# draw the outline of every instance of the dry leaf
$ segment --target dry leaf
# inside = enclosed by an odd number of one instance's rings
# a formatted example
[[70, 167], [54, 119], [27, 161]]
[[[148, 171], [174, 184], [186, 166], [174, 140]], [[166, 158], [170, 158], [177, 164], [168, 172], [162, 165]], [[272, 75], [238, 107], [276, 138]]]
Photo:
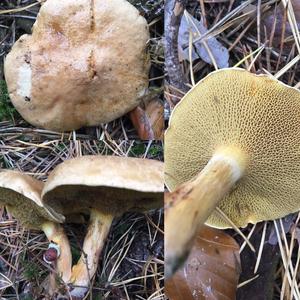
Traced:
[[129, 116], [134, 126], [138, 133], [139, 138], [142, 140], [150, 140], [154, 139], [154, 134], [149, 120], [148, 117], [145, 112], [142, 108], [138, 106], [136, 108], [129, 112]]
[[[199, 32], [201, 36], [202, 35], [207, 32], [207, 28], [200, 22], [191, 15], [186, 12], [182, 18], [179, 30], [178, 42], [179, 52], [183, 59], [189, 60], [189, 49], [184, 46], [189, 44], [189, 36], [191, 31], [194, 39], [199, 37]], [[211, 37], [205, 40], [208, 47], [215, 60], [218, 67], [221, 68], [225, 68], [229, 66], [229, 53], [227, 49], [220, 43], [219, 43], [215, 37]], [[204, 45], [202, 41], [200, 41], [195, 43], [192, 52], [192, 60], [200, 58], [204, 61], [210, 64], [213, 64], [209, 54]]]
[[[294, 224], [294, 221], [296, 214], [290, 214], [281, 219], [282, 221], [283, 226], [285, 234], [288, 233]], [[275, 227], [273, 227], [271, 232], [269, 236], [268, 243], [272, 245], [277, 245], [278, 241], [277, 233], [276, 232]], [[279, 220], [276, 220], [278, 226], [280, 226]]]
[[189, 257], [184, 267], [173, 276], [170, 280], [166, 281], [166, 293], [170, 300], [195, 300], [206, 299], [231, 300], [235, 298], [238, 281], [241, 268], [240, 265], [239, 246], [235, 240], [223, 231], [203, 226], [198, 235]]
[[145, 110], [147, 115], [154, 135], [154, 139], [157, 140], [161, 140], [163, 139], [164, 131], [164, 109], [163, 105], [160, 100], [156, 99], [154, 99], [148, 103]]

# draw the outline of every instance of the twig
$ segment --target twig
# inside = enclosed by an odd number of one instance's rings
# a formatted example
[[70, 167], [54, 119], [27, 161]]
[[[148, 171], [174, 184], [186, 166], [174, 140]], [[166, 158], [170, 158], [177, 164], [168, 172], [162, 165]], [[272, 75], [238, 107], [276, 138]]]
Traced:
[[[188, 0], [166, 0], [165, 5], [165, 44], [165, 67], [168, 75], [168, 79], [170, 86], [176, 88], [171, 92], [178, 96], [176, 89], [187, 93], [188, 88], [186, 87], [187, 80], [184, 75], [180, 65], [178, 54], [178, 38], [179, 28], [181, 20], [187, 1]], [[175, 98], [174, 101], [178, 103], [178, 99]]]

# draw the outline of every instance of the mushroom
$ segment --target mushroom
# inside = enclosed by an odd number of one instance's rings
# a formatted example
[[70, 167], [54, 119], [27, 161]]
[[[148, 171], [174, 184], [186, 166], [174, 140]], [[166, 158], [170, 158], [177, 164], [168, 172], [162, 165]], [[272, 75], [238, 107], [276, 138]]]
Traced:
[[64, 217], [56, 212], [50, 206], [45, 206], [41, 199], [41, 194], [44, 183], [18, 171], [7, 170], [0, 172], [0, 205], [6, 206], [6, 207], [16, 219], [18, 219], [23, 226], [29, 229], [41, 230], [44, 232], [53, 248], [58, 256], [56, 267], [58, 274], [65, 283], [68, 282], [71, 276], [71, 271], [72, 263], [71, 252], [68, 240], [60, 223], [64, 222]]
[[143, 212], [155, 208], [163, 207], [163, 163], [154, 160], [124, 157], [106, 156], [99, 156], [85, 156], [68, 160], [57, 166], [51, 173], [43, 190], [43, 201], [48, 205], [52, 207], [59, 212], [65, 214], [90, 213], [90, 221], [86, 236], [83, 245], [82, 254], [77, 264], [72, 268], [72, 276], [70, 282], [76, 287], [69, 293], [74, 297], [82, 298], [88, 290], [88, 286], [96, 271], [100, 254], [114, 218], [128, 211]]
[[149, 33], [146, 20], [140, 15], [137, 9], [125, 0], [52, 0], [44, 3], [40, 10], [31, 35], [23, 35], [14, 45], [11, 52], [7, 56], [5, 62], [5, 75], [11, 100], [13, 104], [24, 119], [33, 125], [52, 130], [61, 131], [75, 130], [83, 126], [92, 126], [111, 121], [134, 109], [140, 102], [141, 98], [146, 92], [148, 83], [149, 60], [146, 50]]
[[266, 75], [255, 75], [238, 68], [218, 70], [210, 74], [189, 91], [173, 111], [165, 139], [165, 180], [168, 187], [172, 192], [166, 205], [165, 218], [166, 275], [170, 276], [185, 259], [190, 249], [196, 233], [203, 223], [218, 228], [227, 228], [231, 226], [214, 210], [218, 206], [239, 228], [251, 223], [279, 218], [299, 210], [300, 206], [300, 187], [299, 183], [300, 171], [300, 92]]

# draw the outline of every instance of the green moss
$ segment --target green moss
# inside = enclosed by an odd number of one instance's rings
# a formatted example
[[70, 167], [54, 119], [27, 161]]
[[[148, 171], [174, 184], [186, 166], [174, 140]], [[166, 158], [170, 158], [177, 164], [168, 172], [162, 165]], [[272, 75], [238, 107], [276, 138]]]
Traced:
[[22, 261], [22, 263], [21, 263], [24, 269], [23, 274], [26, 280], [29, 281], [37, 281], [41, 276], [41, 270], [37, 264], [31, 261]]
[[4, 80], [0, 80], [0, 121], [9, 120], [14, 120], [14, 118], [17, 114], [16, 110], [15, 109], [12, 105], [10, 101], [9, 96], [7, 89], [6, 83]]
[[67, 146], [63, 143], [57, 143], [59, 144], [55, 145], [55, 148], [60, 152], [62, 152], [67, 149]]
[[134, 145], [130, 148], [129, 156], [137, 157], [141, 157], [145, 154], [146, 150], [147, 149], [147, 158], [152, 158], [161, 159], [161, 156], [163, 156], [163, 148], [161, 143], [160, 142], [156, 142], [154, 141], [148, 149], [147, 148], [148, 145], [148, 142], [140, 142], [136, 141]]
[[152, 158], [156, 158], [160, 156], [161, 154], [162, 156], [163, 150], [161, 145], [155, 145], [155, 144], [151, 146], [148, 153]]
[[146, 145], [142, 143], [136, 142], [135, 145], [133, 145], [130, 149], [130, 156], [140, 156], [144, 154], [146, 149]]

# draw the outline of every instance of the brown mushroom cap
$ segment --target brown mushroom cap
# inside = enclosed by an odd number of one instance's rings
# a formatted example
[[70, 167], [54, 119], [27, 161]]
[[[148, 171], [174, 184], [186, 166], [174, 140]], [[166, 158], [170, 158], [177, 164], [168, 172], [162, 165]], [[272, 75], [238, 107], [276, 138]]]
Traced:
[[135, 7], [125, 0], [77, 0], [52, 0], [46, 2], [41, 8], [31, 35], [23, 35], [15, 44], [5, 61], [5, 75], [10, 96], [13, 104], [26, 121], [34, 125], [53, 130], [61, 131], [74, 130], [84, 126], [91, 126], [111, 121], [121, 116], [136, 107], [147, 89], [148, 83], [149, 60], [146, 51], [146, 45], [149, 35], [146, 21], [139, 13]]
[[[234, 68], [220, 70], [212, 73], [199, 82], [182, 100], [173, 111], [170, 121], [170, 126], [166, 133], [165, 152], [165, 163], [166, 183], [170, 189], [174, 190], [176, 186], [193, 178], [203, 169], [216, 152], [225, 147], [235, 147], [241, 150], [246, 156], [247, 163], [244, 175], [237, 184], [234, 190], [219, 203], [219, 207], [238, 226], [245, 226], [250, 223], [279, 218], [299, 210], [300, 206], [300, 97], [299, 91], [265, 75], [255, 75], [241, 69]], [[213, 213], [206, 223], [212, 226], [222, 228], [231, 227], [217, 215]]]
[[88, 212], [90, 208], [94, 208], [105, 214], [120, 215], [127, 211], [144, 211], [163, 206], [163, 163], [155, 160], [125, 157], [105, 156], [96, 155], [98, 156], [84, 156], [68, 160], [57, 166], [51, 173], [44, 187], [42, 196], [44, 202], [59, 212], [63, 212], [66, 214], [81, 212]]
[[43, 182], [37, 180], [25, 174], [15, 171], [8, 170], [0, 172], [0, 205], [6, 206], [21, 223], [24, 226], [29, 229], [41, 229], [42, 225], [47, 221], [60, 222], [64, 222], [64, 217], [58, 214], [48, 207], [45, 207], [41, 199], [41, 193], [43, 186]]

